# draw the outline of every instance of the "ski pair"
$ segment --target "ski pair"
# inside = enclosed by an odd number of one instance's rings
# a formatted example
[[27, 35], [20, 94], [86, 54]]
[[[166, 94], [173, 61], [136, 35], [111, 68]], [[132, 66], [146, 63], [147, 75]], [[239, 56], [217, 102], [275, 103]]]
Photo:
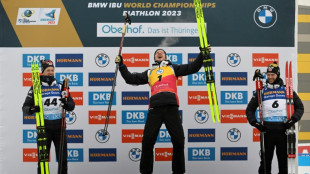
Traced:
[[208, 49], [208, 42], [206, 33], [205, 24], [202, 7], [201, 2], [201, 0], [194, 0], [195, 11], [197, 23], [199, 34], [200, 44], [200, 48], [204, 58], [203, 63], [205, 72], [206, 80], [208, 95], [210, 106], [210, 110], [213, 122], [215, 123], [216, 121], [215, 117], [216, 117], [218, 122], [220, 122], [219, 110], [216, 91], [214, 78], [212, 66], [212, 61], [209, 50]]
[[40, 75], [38, 61], [33, 61], [31, 64], [32, 78], [33, 86], [34, 102], [35, 106], [39, 106], [40, 108], [40, 112], [36, 112], [36, 118], [37, 138], [37, 145], [38, 159], [40, 167], [40, 173], [43, 174], [49, 174], [48, 153], [46, 145], [47, 145], [47, 141], [45, 129], [44, 120], [43, 110], [42, 101], [41, 84], [40, 79]]
[[[296, 170], [295, 172], [296, 166], [296, 139], [295, 126], [290, 127], [292, 128], [287, 129], [286, 133], [287, 137], [287, 152], [288, 170], [288, 174], [296, 174]], [[294, 113], [293, 91], [292, 71], [292, 64], [291, 60], [289, 63], [287, 60], [286, 65], [285, 73], [286, 77], [285, 79], [286, 81], [286, 93], [287, 113], [287, 118], [288, 120], [291, 119], [291, 118]]]

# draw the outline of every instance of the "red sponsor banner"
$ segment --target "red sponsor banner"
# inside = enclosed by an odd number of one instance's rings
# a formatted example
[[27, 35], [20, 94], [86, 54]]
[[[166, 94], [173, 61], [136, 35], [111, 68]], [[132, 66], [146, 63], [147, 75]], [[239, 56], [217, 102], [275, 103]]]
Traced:
[[183, 82], [183, 80], [182, 76], [178, 76], [180, 77], [177, 77], [177, 86], [182, 86]]
[[155, 161], [172, 161], [173, 152], [173, 148], [155, 148]]
[[72, 92], [70, 91], [71, 96], [73, 99], [75, 103], [75, 105], [83, 105], [83, 92]]
[[310, 154], [310, 146], [298, 146], [298, 154], [303, 154], [301, 153], [306, 154]]
[[[23, 151], [23, 162], [38, 162], [38, 156], [37, 149], [35, 148], [24, 148]], [[49, 157], [49, 163], [50, 161], [50, 155]]]
[[221, 110], [221, 123], [248, 123], [247, 118], [245, 111], [246, 110]]
[[260, 132], [257, 128], [253, 128], [253, 142], [260, 142]]
[[149, 53], [123, 53], [122, 55], [124, 64], [128, 67], [149, 67], [149, 62], [150, 58]]
[[24, 87], [31, 86], [32, 86], [32, 73], [23, 73], [23, 85]]
[[277, 53], [253, 53], [252, 56], [252, 61], [253, 67], [267, 67], [267, 66], [275, 61], [279, 64], [279, 54]]
[[145, 130], [141, 129], [123, 129], [122, 132], [122, 143], [141, 143], [142, 141], [143, 135], [143, 131]]
[[[105, 124], [106, 121], [107, 111], [89, 111], [89, 124]], [[109, 124], [116, 124], [116, 111], [114, 110], [113, 109], [110, 113], [109, 120]]]
[[196, 105], [209, 104], [209, 100], [208, 96], [207, 91], [188, 91], [188, 104], [191, 105]]

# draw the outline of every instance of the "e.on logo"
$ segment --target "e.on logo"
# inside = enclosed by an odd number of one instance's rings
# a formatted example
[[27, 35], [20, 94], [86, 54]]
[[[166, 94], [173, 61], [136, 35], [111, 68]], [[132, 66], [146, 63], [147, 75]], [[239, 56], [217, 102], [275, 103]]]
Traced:
[[209, 104], [209, 100], [208, 96], [207, 91], [188, 91], [188, 104], [190, 105], [194, 105]]
[[260, 131], [258, 129], [254, 128], [253, 129], [253, 142], [260, 142]]
[[173, 152], [173, 148], [155, 148], [155, 161], [172, 161]]
[[149, 54], [147, 53], [135, 53], [131, 54], [125, 53], [123, 55], [122, 53], [123, 60], [127, 67], [149, 67]]
[[75, 103], [75, 105], [83, 105], [83, 92], [70, 92], [71, 96]]
[[[89, 111], [89, 124], [105, 124], [107, 115], [107, 111]], [[114, 110], [110, 112], [109, 120], [109, 124], [116, 124], [116, 111]]]
[[23, 73], [23, 85], [24, 87], [31, 86], [32, 86], [32, 74], [30, 73]]

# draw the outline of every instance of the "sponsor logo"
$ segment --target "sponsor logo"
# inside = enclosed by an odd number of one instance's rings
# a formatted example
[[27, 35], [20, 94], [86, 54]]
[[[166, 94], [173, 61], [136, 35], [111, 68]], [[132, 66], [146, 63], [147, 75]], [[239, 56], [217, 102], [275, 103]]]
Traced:
[[135, 162], [140, 161], [142, 152], [142, 150], [138, 148], [133, 148], [129, 151], [129, 155], [128, 153], [130, 160], [131, 160]]
[[173, 148], [155, 148], [155, 161], [172, 161], [173, 152]]
[[247, 84], [247, 72], [221, 72], [221, 85], [226, 86], [234, 86], [232, 85], [246, 86]]
[[55, 73], [56, 80], [60, 82], [62, 82], [67, 78], [69, 81], [69, 86], [83, 86], [83, 73]]
[[206, 148], [200, 148], [196, 147], [198, 148], [188, 148], [188, 161], [215, 161], [215, 149], [214, 147]]
[[252, 56], [252, 63], [253, 67], [266, 67], [270, 64], [276, 61], [277, 62], [279, 63], [279, 54], [277, 53], [253, 53]]
[[110, 60], [107, 54], [102, 53], [100, 54], [99, 54], [96, 56], [95, 61], [97, 65], [97, 66], [102, 67], [106, 67], [109, 63]]
[[[104, 111], [89, 111], [89, 124], [105, 124], [107, 116], [107, 112], [106, 110]], [[113, 110], [111, 112], [110, 110], [109, 123], [110, 124], [116, 124], [116, 112], [117, 111]]]
[[78, 105], [82, 106], [83, 104], [83, 92], [70, 92], [71, 96], [74, 101], [76, 106], [80, 106]]
[[[110, 98], [111, 96], [111, 92], [90, 92], [88, 93], [89, 95], [89, 105], [109, 105]], [[113, 96], [114, 96], [113, 98], [112, 105], [116, 105], [116, 92], [114, 92]]]
[[36, 124], [36, 118], [35, 114], [31, 115], [26, 115], [28, 114], [23, 113], [23, 124]]
[[247, 117], [245, 111], [246, 110], [221, 110], [221, 123], [245, 123], [249, 122], [247, 121]]
[[143, 131], [145, 130], [141, 129], [123, 129], [122, 132], [122, 143], [141, 143], [142, 141], [143, 135]]
[[[198, 53], [189, 53], [188, 56], [188, 63], [190, 63], [194, 62], [195, 58], [196, 59], [198, 55]], [[210, 55], [212, 62], [212, 67], [215, 67], [215, 53], [210, 53]]]
[[[301, 166], [309, 166], [310, 162], [309, 164], [310, 158], [310, 146], [308, 145], [304, 145], [302, 146], [298, 146], [298, 165]], [[307, 174], [309, 173], [304, 173]]]
[[115, 161], [116, 163], [117, 159], [117, 149], [115, 148], [90, 148], [89, 151], [89, 162], [98, 162]]
[[171, 61], [172, 64], [177, 64], [181, 65], [182, 63], [182, 53], [167, 53], [166, 55], [167, 59]]
[[74, 124], [77, 118], [76, 114], [74, 113], [76, 112], [70, 111], [66, 113], [66, 122], [69, 126], [70, 125]]
[[191, 105], [198, 105], [209, 104], [209, 100], [208, 96], [207, 91], [188, 91], [188, 104]]
[[66, 130], [67, 138], [67, 143], [83, 143], [83, 130]]
[[157, 70], [156, 74], [158, 74], [158, 75], [163, 73], [165, 71], [162, 69], [158, 69], [160, 70]]
[[162, 143], [171, 142], [171, 137], [167, 130], [168, 129], [160, 129], [159, 134], [158, 134], [156, 142]]
[[139, 111], [137, 110], [138, 111], [133, 111], [123, 110], [122, 113], [122, 124], [145, 124], [148, 112], [149, 111], [145, 111], [141, 110]]
[[23, 130], [23, 143], [37, 143], [37, 131], [35, 130]]
[[253, 142], [260, 142], [260, 132], [257, 128], [253, 128]]
[[24, 17], [28, 17], [26, 18], [33, 16], [31, 15], [35, 14], [35, 10], [26, 9], [24, 12], [24, 14], [23, 12], [21, 16]]
[[58, 25], [60, 10], [60, 8], [19, 8], [17, 18], [16, 25]]
[[58, 67], [83, 67], [83, 54], [56, 54], [55, 57], [55, 66]]
[[221, 91], [221, 104], [245, 104], [249, 103], [247, 101], [248, 97], [247, 95], [247, 91]]
[[26, 87], [32, 86], [32, 73], [23, 73], [23, 86]]
[[71, 148], [69, 149], [68, 150], [68, 156], [67, 161], [70, 162], [83, 162], [84, 160], [83, 149], [81, 148]]
[[241, 133], [238, 129], [234, 128], [230, 129], [227, 133], [227, 137], [231, 142], [235, 142], [239, 141], [241, 137]]
[[197, 73], [189, 75], [188, 78], [188, 86], [206, 86], [206, 79], [205, 72], [197, 72]]
[[114, 79], [115, 75], [115, 73], [89, 73], [89, 86], [112, 86], [113, 84]]
[[125, 63], [127, 67], [149, 67], [149, 62], [150, 58], [149, 53], [123, 53], [122, 55], [124, 63]]
[[227, 61], [228, 65], [233, 66], [231, 67], [235, 67], [238, 66], [241, 62], [241, 56], [240, 58], [239, 54], [235, 53], [232, 53], [227, 56]]
[[[35, 148], [23, 148], [23, 162], [38, 162], [38, 156], [37, 149]], [[49, 163], [50, 161], [50, 154], [49, 156]]]
[[221, 161], [238, 160], [247, 160], [248, 152], [248, 151], [247, 147], [221, 147]]
[[122, 105], [148, 105], [149, 103], [149, 92], [145, 92], [143, 91], [141, 92], [122, 92]]
[[177, 77], [177, 86], [182, 86], [183, 84], [183, 80], [182, 76], [178, 76], [180, 77]]
[[100, 143], [105, 143], [109, 141], [110, 135], [108, 131], [107, 130], [105, 134], [105, 131], [102, 129], [97, 131], [95, 136], [96, 140]]
[[[24, 68], [31, 67], [31, 62], [36, 61], [40, 62], [42, 60], [50, 60], [50, 54], [23, 54], [23, 66]], [[41, 67], [41, 63], [39, 63], [39, 67]]]
[[198, 123], [202, 124], [207, 122], [209, 118], [208, 112], [205, 110], [199, 110], [195, 113], [194, 117], [197, 123]]
[[188, 129], [188, 142], [215, 142], [215, 129]]
[[258, 26], [262, 28], [269, 28], [273, 26], [276, 23], [277, 19], [277, 13], [275, 9], [272, 6], [268, 5], [260, 5], [255, 11], [253, 16], [254, 20], [257, 25]]

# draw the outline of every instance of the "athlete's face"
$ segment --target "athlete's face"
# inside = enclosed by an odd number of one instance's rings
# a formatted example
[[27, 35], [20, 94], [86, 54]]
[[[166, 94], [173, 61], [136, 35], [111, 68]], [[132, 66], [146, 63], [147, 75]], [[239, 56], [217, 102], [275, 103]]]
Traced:
[[274, 82], [277, 78], [277, 74], [273, 73], [267, 73], [267, 76], [268, 82], [272, 84], [273, 82], [274, 84]]
[[42, 74], [42, 75], [47, 76], [54, 76], [54, 67], [47, 67]]
[[157, 52], [155, 54], [155, 61], [161, 61], [166, 60], [166, 56], [164, 51], [162, 50], [157, 50]]

